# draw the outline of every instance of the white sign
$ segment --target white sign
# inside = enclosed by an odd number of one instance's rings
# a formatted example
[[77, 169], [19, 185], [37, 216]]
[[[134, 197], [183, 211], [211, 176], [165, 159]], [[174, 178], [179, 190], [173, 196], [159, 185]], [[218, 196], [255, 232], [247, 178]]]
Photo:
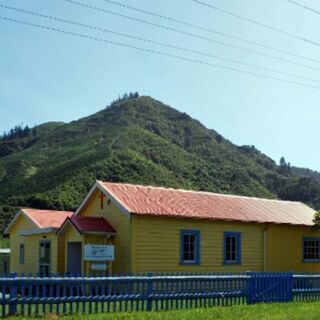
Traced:
[[87, 261], [114, 261], [114, 246], [112, 245], [85, 245], [84, 248], [84, 260]]
[[105, 264], [91, 264], [91, 269], [97, 271], [106, 271], [107, 269], [107, 265]]

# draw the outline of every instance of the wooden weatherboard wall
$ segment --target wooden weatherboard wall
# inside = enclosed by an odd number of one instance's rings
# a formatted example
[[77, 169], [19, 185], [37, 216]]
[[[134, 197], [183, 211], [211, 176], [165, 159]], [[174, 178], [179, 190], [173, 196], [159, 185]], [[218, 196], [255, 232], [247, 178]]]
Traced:
[[[263, 233], [264, 225], [244, 223], [238, 223], [191, 219], [183, 219], [137, 216], [133, 216], [132, 231], [133, 235], [132, 262], [132, 272], [177, 272], [181, 271], [186, 272], [222, 272], [263, 271], [264, 265], [264, 242]], [[180, 236], [181, 230], [197, 230], [200, 234], [200, 261], [198, 265], [185, 265], [180, 263]], [[224, 245], [223, 241], [225, 232], [239, 232], [241, 235], [241, 264], [224, 264]]]
[[[13, 226], [10, 232], [10, 246], [11, 250], [10, 259], [10, 270], [16, 272], [20, 274], [26, 272], [35, 274], [39, 272], [39, 242], [42, 240], [49, 240], [51, 243], [51, 258], [50, 272], [55, 273], [59, 272], [58, 265], [58, 239], [55, 233], [39, 234], [30, 235], [26, 236], [20, 236], [19, 232], [22, 230], [32, 230], [37, 229], [25, 216], [21, 214], [18, 218], [16, 222]], [[24, 244], [25, 251], [24, 260], [23, 264], [20, 263], [20, 244]]]
[[303, 240], [305, 237], [320, 238], [320, 231], [312, 227], [297, 226], [289, 225], [268, 225], [267, 238], [267, 270], [277, 272], [293, 271], [296, 272], [320, 272], [320, 261], [314, 262], [305, 262], [303, 258]]

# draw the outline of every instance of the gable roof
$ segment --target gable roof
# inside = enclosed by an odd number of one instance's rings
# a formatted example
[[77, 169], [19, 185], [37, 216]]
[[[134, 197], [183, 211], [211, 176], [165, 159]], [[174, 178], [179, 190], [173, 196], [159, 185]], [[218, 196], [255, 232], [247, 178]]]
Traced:
[[4, 233], [7, 234], [9, 233], [11, 228], [14, 224], [20, 215], [23, 215], [34, 225], [35, 229], [43, 230], [56, 229], [60, 228], [63, 223], [67, 217], [71, 217], [73, 214], [73, 212], [65, 211], [48, 210], [44, 210], [28, 208], [22, 208], [16, 215], [9, 225], [6, 229]]
[[74, 216], [70, 218], [71, 221], [74, 225], [80, 232], [81, 233], [89, 233], [93, 232], [104, 233], [116, 233], [115, 229], [102, 217], [78, 217]]
[[60, 234], [64, 228], [68, 223], [72, 224], [80, 234], [89, 234], [116, 234], [116, 230], [102, 217], [91, 217], [71, 216], [73, 217], [68, 217], [59, 229], [58, 234]]
[[71, 217], [73, 214], [73, 212], [65, 211], [46, 210], [32, 209], [22, 209], [23, 212], [40, 228], [60, 228], [60, 227], [63, 223], [67, 217]]
[[108, 194], [131, 214], [142, 215], [165, 217], [188, 218], [202, 219], [223, 220], [245, 222], [264, 223], [287, 224], [312, 226], [315, 210], [300, 202], [287, 201], [240, 196], [176, 189], [128, 184], [97, 181], [97, 185]]

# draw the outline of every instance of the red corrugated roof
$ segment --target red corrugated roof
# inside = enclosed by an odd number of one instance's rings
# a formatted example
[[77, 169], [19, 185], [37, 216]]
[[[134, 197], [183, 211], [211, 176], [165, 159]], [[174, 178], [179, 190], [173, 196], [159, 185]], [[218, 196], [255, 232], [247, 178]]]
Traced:
[[292, 224], [297, 225], [313, 225], [312, 221], [315, 211], [301, 202], [285, 201], [239, 196], [175, 189], [127, 184], [102, 182], [98, 180], [98, 184], [103, 188], [126, 209], [131, 213], [139, 215], [168, 216], [169, 217], [190, 218], [224, 220], [263, 223]]
[[70, 219], [76, 228], [80, 233], [89, 233], [93, 232], [102, 233], [116, 233], [115, 229], [103, 218], [101, 217], [86, 217], [72, 216]]
[[58, 228], [62, 225], [66, 218], [73, 216], [73, 212], [66, 211], [44, 210], [25, 208], [23, 208], [22, 211], [40, 228]]

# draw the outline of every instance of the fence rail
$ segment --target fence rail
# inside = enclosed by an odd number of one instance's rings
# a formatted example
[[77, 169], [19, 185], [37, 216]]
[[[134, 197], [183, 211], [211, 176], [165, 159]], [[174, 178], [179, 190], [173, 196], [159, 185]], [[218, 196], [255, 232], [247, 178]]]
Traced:
[[265, 273], [249, 273], [237, 274], [159, 274], [125, 275], [109, 277], [52, 276], [48, 277], [16, 276], [4, 277], [0, 278], [0, 311], [2, 316], [15, 314], [28, 315], [41, 315], [49, 313], [65, 314], [126, 311], [144, 311], [202, 307], [206, 307], [218, 305], [245, 304], [264, 302], [286, 302], [295, 300], [299, 301], [320, 300], [320, 274]]

